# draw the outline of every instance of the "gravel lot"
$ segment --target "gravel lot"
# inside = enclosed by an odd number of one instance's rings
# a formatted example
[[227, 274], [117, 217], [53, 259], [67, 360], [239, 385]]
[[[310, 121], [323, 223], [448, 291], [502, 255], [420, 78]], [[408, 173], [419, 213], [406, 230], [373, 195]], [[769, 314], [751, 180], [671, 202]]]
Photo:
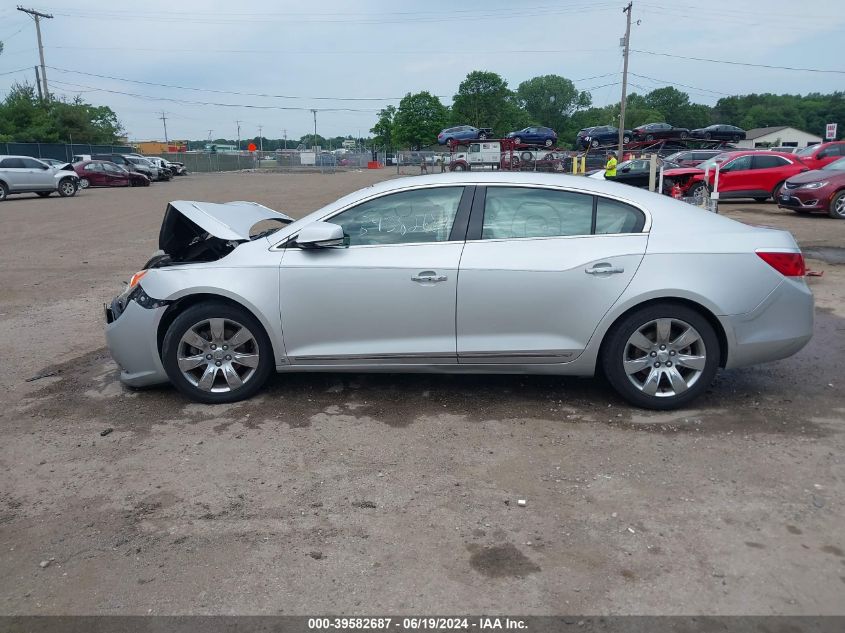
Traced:
[[161, 215], [169, 199], [255, 200], [298, 216], [338, 196], [394, 174], [388, 170], [328, 175], [229, 174], [192, 175], [145, 189], [87, 190], [74, 199], [15, 197], [0, 205], [0, 350], [0, 552], [0, 614], [374, 614], [476, 613], [551, 614], [845, 614], [845, 483], [843, 427], [845, 423], [845, 222], [781, 212], [772, 204], [725, 204], [723, 212], [739, 220], [788, 227], [815, 258], [808, 265], [825, 276], [811, 279], [817, 299], [817, 333], [809, 346], [794, 358], [754, 369], [723, 371], [699, 409], [657, 414], [629, 408], [598, 380], [544, 377], [309, 374], [275, 376], [261, 396], [244, 403], [212, 407], [190, 403], [168, 387], [138, 392], [123, 389], [103, 343], [102, 305], [155, 249]]

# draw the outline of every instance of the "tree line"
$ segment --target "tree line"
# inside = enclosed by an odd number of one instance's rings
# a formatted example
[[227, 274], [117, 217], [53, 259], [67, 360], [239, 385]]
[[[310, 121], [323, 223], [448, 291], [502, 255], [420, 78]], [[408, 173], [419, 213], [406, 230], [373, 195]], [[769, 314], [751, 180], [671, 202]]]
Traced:
[[[530, 125], [548, 126], [556, 130], [563, 146], [573, 143], [579, 129], [601, 125], [619, 125], [619, 103], [595, 108], [589, 92], [577, 90], [572, 81], [558, 75], [539, 76], [522, 82], [513, 91], [502, 77], [492, 71], [473, 71], [461, 82], [449, 108], [437, 97], [426, 91], [406, 94], [397, 107], [390, 105], [379, 111], [377, 124], [370, 130], [375, 147], [420, 149], [434, 144], [440, 129], [456, 125], [469, 125], [492, 128], [497, 137]], [[713, 107], [692, 102], [688, 94], [670, 85], [643, 94], [631, 93], [626, 101], [626, 128], [630, 129], [645, 123], [666, 121], [676, 126], [694, 129], [716, 123], [735, 125], [744, 129], [782, 125], [794, 127], [823, 137], [825, 123], [838, 123], [840, 134], [845, 126], [845, 93], [795, 95], [753, 94], [720, 98]]]

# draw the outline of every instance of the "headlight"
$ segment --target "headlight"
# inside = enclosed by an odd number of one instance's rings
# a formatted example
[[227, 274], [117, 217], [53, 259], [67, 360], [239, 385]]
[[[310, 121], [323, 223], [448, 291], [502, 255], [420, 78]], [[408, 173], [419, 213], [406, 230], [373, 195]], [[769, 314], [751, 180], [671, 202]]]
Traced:
[[814, 182], [805, 184], [800, 186], [801, 189], [810, 189], [812, 190], [821, 188], [829, 184], [827, 181], [823, 181], [819, 182]]

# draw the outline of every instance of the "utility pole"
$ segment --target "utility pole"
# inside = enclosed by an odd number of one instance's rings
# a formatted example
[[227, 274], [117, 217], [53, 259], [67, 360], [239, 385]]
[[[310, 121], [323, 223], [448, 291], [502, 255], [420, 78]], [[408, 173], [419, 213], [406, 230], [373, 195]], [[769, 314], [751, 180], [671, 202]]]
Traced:
[[166, 114], [163, 110], [160, 118], [163, 122], [164, 128], [164, 132], [165, 144], [169, 143], [168, 135], [167, 131], [166, 122], [167, 119]]
[[259, 152], [263, 152], [263, 138], [262, 134], [263, 126], [259, 125], [258, 127], [259, 135]]
[[42, 85], [40, 79], [38, 66], [34, 66], [35, 71], [36, 83], [38, 91], [39, 101], [43, 101]]
[[313, 146], [316, 147], [317, 139], [317, 110], [312, 108], [311, 112], [313, 113], [314, 123], [314, 133]]
[[243, 122], [239, 120], [236, 121], [237, 129], [237, 149], [239, 153], [240, 151], [240, 143], [241, 137], [240, 139], [241, 129], [240, 124]]
[[283, 130], [284, 144], [284, 148], [286, 151], [287, 147], [287, 133], [286, 129]]
[[623, 51], [624, 59], [622, 86], [622, 92], [620, 104], [618, 143], [619, 160], [623, 160], [625, 118], [627, 83], [631, 23], [632, 3], [630, 1], [623, 11], [627, 17]]
[[53, 15], [40, 12], [36, 10], [24, 8], [18, 4], [17, 10], [29, 14], [35, 21], [36, 28], [41, 70], [41, 75], [43, 83], [43, 92], [45, 100], [49, 100], [49, 96], [43, 49], [40, 26], [40, 18], [53, 19]]

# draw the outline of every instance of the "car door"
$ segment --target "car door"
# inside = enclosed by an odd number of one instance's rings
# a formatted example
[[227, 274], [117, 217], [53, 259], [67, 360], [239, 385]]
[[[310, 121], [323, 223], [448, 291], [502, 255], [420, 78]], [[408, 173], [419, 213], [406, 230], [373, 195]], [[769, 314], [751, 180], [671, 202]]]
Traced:
[[30, 184], [30, 188], [40, 190], [51, 190], [55, 189], [57, 180], [54, 177], [53, 170], [45, 163], [33, 158], [20, 158], [29, 174], [28, 178]]
[[281, 313], [285, 348], [290, 363], [300, 365], [319, 364], [456, 363], [455, 321], [457, 274], [474, 187], [452, 186], [415, 187], [371, 198], [324, 219], [341, 226], [350, 244], [344, 248], [300, 249], [291, 242], [284, 250], [280, 269]]
[[641, 159], [631, 161], [621, 169], [617, 171], [616, 181], [635, 187], [647, 187], [649, 178], [649, 161]]
[[753, 158], [753, 170], [752, 168], [754, 189], [762, 194], [771, 194], [777, 186], [791, 174], [785, 174], [784, 169], [789, 167], [792, 163], [787, 159], [783, 157], [771, 155], [755, 155]]
[[92, 162], [84, 166], [83, 171], [83, 177], [87, 179], [89, 183], [89, 186], [104, 186], [103, 170], [102, 163]]
[[130, 184], [129, 173], [116, 165], [106, 162], [102, 163], [103, 175], [103, 181], [106, 186], [126, 186]]
[[459, 364], [493, 363], [511, 364], [568, 362], [576, 358], [586, 346], [597, 325], [631, 281], [643, 257], [647, 243], [646, 213], [620, 200], [556, 188], [507, 185], [491, 185], [477, 188], [458, 278], [457, 321], [457, 348]]
[[[718, 191], [730, 195], [730, 194], [748, 190], [753, 187], [752, 164], [752, 155], [744, 155], [726, 163], [720, 168], [719, 173]], [[711, 190], [715, 182], [715, 170], [709, 174], [709, 181]]]

